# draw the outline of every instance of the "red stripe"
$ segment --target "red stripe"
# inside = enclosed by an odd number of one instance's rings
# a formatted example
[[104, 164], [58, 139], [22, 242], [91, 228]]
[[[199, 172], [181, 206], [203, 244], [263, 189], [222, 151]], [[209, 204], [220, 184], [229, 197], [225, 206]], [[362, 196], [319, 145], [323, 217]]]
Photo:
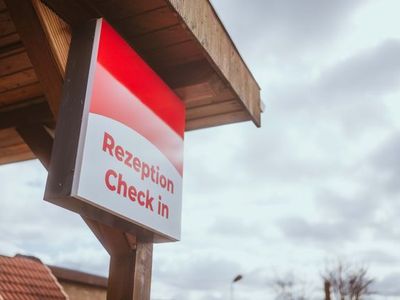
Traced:
[[102, 22], [98, 56], [98, 61], [120, 82], [143, 102], [147, 106], [152, 110], [167, 124], [178, 134], [183, 137], [185, 125], [185, 110], [183, 102], [177, 96], [141, 58], [118, 34], [104, 19]]
[[101, 64], [97, 64], [95, 71], [93, 83], [93, 92], [90, 105], [90, 112], [95, 113], [110, 118], [127, 126], [134, 130], [144, 137], [160, 150], [173, 165], [182, 177], [183, 163], [183, 138], [170, 128], [167, 124], [145, 105], [129, 90], [111, 75]]

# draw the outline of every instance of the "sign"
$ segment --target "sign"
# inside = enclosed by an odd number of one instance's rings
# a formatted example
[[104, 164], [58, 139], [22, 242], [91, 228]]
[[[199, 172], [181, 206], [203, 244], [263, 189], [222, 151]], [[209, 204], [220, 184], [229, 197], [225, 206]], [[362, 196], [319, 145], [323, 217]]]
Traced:
[[100, 19], [89, 23], [73, 36], [67, 70], [61, 110], [56, 130], [55, 141], [46, 189], [45, 199], [101, 222], [147, 236], [154, 236], [153, 240], [180, 240], [183, 157], [183, 141], [185, 121], [185, 111], [183, 103], [158, 76], [118, 34], [106, 21]]

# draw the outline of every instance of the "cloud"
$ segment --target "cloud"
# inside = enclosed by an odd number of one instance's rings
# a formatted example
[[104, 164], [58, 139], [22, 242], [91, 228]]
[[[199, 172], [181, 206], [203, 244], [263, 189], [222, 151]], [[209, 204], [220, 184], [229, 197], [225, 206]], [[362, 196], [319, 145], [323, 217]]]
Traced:
[[302, 120], [308, 118], [310, 122], [322, 124], [331, 123], [341, 127], [344, 134], [351, 134], [353, 138], [375, 127], [386, 127], [391, 125], [387, 107], [384, 102], [384, 98], [400, 90], [400, 59], [397, 54], [400, 50], [400, 40], [391, 39], [384, 41], [372, 48], [362, 50], [344, 59], [337, 61], [326, 67], [320, 67], [314, 76], [295, 84], [289, 89], [279, 88], [276, 92], [277, 101], [273, 102], [280, 110], [292, 116], [301, 116]]
[[360, 226], [368, 224], [374, 220], [375, 214], [379, 206], [375, 193], [369, 190], [365, 191], [351, 193], [350, 195], [344, 195], [338, 192], [327, 189], [324, 189], [317, 192], [315, 197], [315, 201], [318, 208], [327, 217], [345, 222], [346, 222], [351, 226]]
[[223, 257], [216, 257], [208, 255], [194, 255], [189, 258], [174, 257], [168, 261], [165, 260], [159, 263], [156, 267], [154, 273], [155, 278], [173, 286], [184, 290], [215, 291], [220, 290], [228, 286], [234, 276], [240, 272], [242, 268], [238, 263], [227, 259]]
[[[370, 96], [376, 97], [384, 93], [389, 93], [393, 90], [398, 90], [400, 83], [400, 58], [398, 54], [400, 50], [400, 40], [386, 40], [373, 48], [364, 50], [335, 64], [321, 72], [321, 76], [317, 83], [318, 93], [326, 98], [335, 100], [335, 104], [340, 103], [346, 104], [350, 99], [353, 103], [366, 102]], [[317, 102], [330, 105], [328, 101], [320, 101], [324, 99], [315, 99], [314, 105]]]
[[318, 221], [311, 222], [299, 217], [290, 217], [279, 220], [278, 225], [285, 237], [295, 243], [302, 242], [306, 242], [317, 243], [326, 246], [337, 243], [339, 241], [343, 243], [356, 240], [360, 229], [346, 222], [336, 221], [337, 222], [329, 221]]
[[47, 174], [38, 161], [29, 161], [16, 164], [3, 166], [0, 170], [0, 178], [2, 178], [2, 191], [0, 215], [0, 252], [12, 256], [18, 253], [37, 256], [46, 263], [71, 268], [76, 268], [83, 271], [106, 275], [108, 268], [108, 256], [90, 230], [82, 220], [80, 216], [43, 200], [43, 196]]
[[400, 186], [399, 182], [400, 174], [400, 133], [396, 132], [382, 143], [380, 147], [372, 154], [370, 158], [370, 162], [371, 172], [374, 176], [375, 181], [381, 182], [383, 189], [390, 193], [396, 193], [400, 191]]
[[[320, 47], [322, 43], [328, 40], [332, 40], [334, 36], [339, 34], [345, 28], [350, 18], [354, 12], [361, 4], [365, 4], [365, 1], [349, 1], [341, 0], [333, 1], [325, 0], [321, 1], [317, 0], [294, 1], [286, 0], [255, 0], [245, 5], [239, 0], [235, 1], [229, 0], [219, 1], [211, 1], [216, 9], [225, 12], [221, 15], [223, 23], [230, 24], [237, 24], [230, 27], [230, 32], [237, 44], [244, 48], [244, 52], [251, 53], [256, 49], [264, 52], [264, 55], [278, 56], [284, 54], [286, 58], [295, 55], [303, 48], [313, 48]], [[254, 47], [255, 43], [259, 47]]]
[[400, 273], [396, 272], [389, 274], [382, 279], [374, 283], [373, 288], [373, 290], [377, 292], [378, 294], [386, 296], [400, 296], [400, 284], [399, 286], [400, 278]]
[[250, 237], [260, 238], [259, 226], [244, 221], [237, 218], [231, 217], [221, 217], [214, 221], [214, 222], [209, 228], [209, 232], [212, 234], [224, 237], [232, 238], [233, 236], [238, 238], [243, 237], [251, 238]]
[[379, 249], [375, 249], [371, 248], [371, 249], [364, 251], [359, 254], [360, 258], [359, 260], [362, 262], [366, 262], [370, 265], [374, 264], [375, 265], [382, 265], [390, 266], [394, 263], [393, 262], [397, 260], [397, 257], [383, 250]]

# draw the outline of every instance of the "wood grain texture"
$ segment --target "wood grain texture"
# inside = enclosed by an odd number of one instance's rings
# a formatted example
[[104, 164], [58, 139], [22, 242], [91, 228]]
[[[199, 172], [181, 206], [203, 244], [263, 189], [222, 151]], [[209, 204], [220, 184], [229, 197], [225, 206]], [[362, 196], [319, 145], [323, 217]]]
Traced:
[[0, 164], [15, 162], [26, 160], [34, 158], [34, 155], [18, 134], [14, 128], [0, 130]]
[[85, 23], [89, 20], [95, 18], [101, 17], [101, 15], [99, 14], [85, 2], [95, 2], [93, 1], [88, 1], [66, 0], [43, 0], [43, 3], [49, 7], [68, 24], [72, 27], [78, 27]]
[[0, 58], [0, 77], [21, 71], [27, 69], [32, 68], [32, 65], [28, 57], [26, 52], [22, 49], [18, 50], [20, 51], [11, 52], [11, 54], [4, 56]]
[[208, 116], [192, 120], [187, 120], [185, 130], [188, 131], [197, 129], [223, 125], [240, 122], [251, 120], [249, 114], [245, 111], [241, 110], [241, 111], [232, 112], [210, 116]]
[[30, 125], [17, 127], [16, 129], [19, 134], [24, 141], [29, 147], [30, 149], [41, 162], [43, 165], [47, 166], [50, 164], [51, 152], [52, 148], [53, 140], [49, 133], [46, 130], [42, 124], [38, 124], [34, 125]]
[[[59, 68], [57, 64], [50, 44], [32, 3], [30, 0], [5, 0], [14, 24], [21, 39], [25, 46], [28, 55], [42, 86], [44, 94], [54, 115], [57, 116], [63, 81]], [[33, 74], [27, 73], [25, 77]], [[31, 83], [35, 82], [30, 78]], [[25, 86], [29, 82], [24, 82]]]
[[6, 90], [0, 93], [0, 108], [10, 105], [28, 101], [32, 99], [37, 98], [43, 95], [42, 89], [40, 84], [37, 80], [36, 82], [25, 85], [20, 85], [16, 88]]
[[37, 82], [38, 79], [35, 72], [33, 68], [29, 68], [20, 72], [14, 73], [9, 74], [1, 77], [0, 80], [0, 93], [6, 92], [10, 90], [22, 87]]
[[260, 127], [260, 116], [261, 112], [260, 99], [260, 88], [246, 65], [240, 55], [214, 10], [212, 6], [208, 0], [187, 1], [183, 0], [167, 0], [174, 8], [184, 21], [196, 38], [196, 39], [202, 46], [215, 66], [215, 69], [222, 74], [248, 110], [256, 125]]
[[14, 48], [17, 44], [17, 47], [21, 47], [23, 46], [17, 33], [15, 32], [11, 32], [13, 33], [5, 34], [7, 35], [0, 36], [0, 53], [6, 55], [8, 54], [8, 49], [12, 47]]
[[4, 10], [6, 10], [6, 6], [4, 1], [2, 0], [0, 0], [0, 12]]
[[11, 19], [11, 17], [8, 11], [7, 10], [3, 10], [5, 11], [0, 12], [0, 36], [5, 36], [16, 32], [16, 29], [14, 24]]
[[25, 103], [22, 105], [16, 105], [12, 107], [7, 107], [0, 111], [0, 129], [5, 129], [13, 127], [22, 127], [40, 124], [48, 124], [52, 122], [53, 118], [50, 110], [47, 104], [43, 99], [39, 98], [34, 100], [29, 103]]
[[66, 23], [60, 18], [49, 8], [39, 0], [33, 0], [32, 2], [50, 45], [53, 54], [58, 68], [60, 73], [64, 79], [65, 72], [71, 40], [71, 30], [68, 24]]
[[142, 15], [151, 11], [159, 9], [167, 6], [164, 0], [150, 0], [142, 1], [122, 0], [114, 1], [94, 0], [89, 1], [96, 9], [110, 21], [114, 21], [132, 17]]
[[110, 261], [107, 296], [107, 300], [123, 300], [127, 299], [140, 300], [150, 300], [152, 263], [153, 244], [137, 240], [136, 237], [90, 219], [86, 218], [84, 220], [89, 227], [105, 248], [110, 255]]
[[[63, 17], [67, 21], [72, 19], [70, 26], [96, 16], [105, 17], [139, 53], [146, 61], [171, 87], [185, 103], [188, 108], [234, 99], [242, 105], [242, 109], [247, 111], [255, 123], [259, 126], [260, 116], [260, 92], [256, 82], [247, 68], [211, 6], [207, 0], [186, 1], [172, 0], [159, 0], [137, 1], [123, 0], [119, 1], [109, 0], [42, 0], [55, 10], [58, 15]], [[200, 80], [199, 79], [205, 72], [209, 74]], [[237, 121], [243, 121], [241, 116]], [[214, 116], [211, 120], [217, 120]]]

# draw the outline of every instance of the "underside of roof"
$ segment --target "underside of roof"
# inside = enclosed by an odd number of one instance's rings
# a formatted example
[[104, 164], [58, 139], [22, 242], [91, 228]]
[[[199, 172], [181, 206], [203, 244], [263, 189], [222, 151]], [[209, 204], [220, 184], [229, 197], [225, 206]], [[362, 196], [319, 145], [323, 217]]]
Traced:
[[34, 158], [34, 156], [21, 137], [26, 129], [38, 124], [45, 125], [50, 131], [55, 126], [72, 31], [81, 24], [93, 18], [104, 17], [128, 42], [184, 102], [186, 109], [186, 130], [190, 130], [250, 120], [260, 127], [260, 89], [238, 52], [208, 0], [189, 1], [181, 0], [43, 0], [0, 0], [0, 164]]

